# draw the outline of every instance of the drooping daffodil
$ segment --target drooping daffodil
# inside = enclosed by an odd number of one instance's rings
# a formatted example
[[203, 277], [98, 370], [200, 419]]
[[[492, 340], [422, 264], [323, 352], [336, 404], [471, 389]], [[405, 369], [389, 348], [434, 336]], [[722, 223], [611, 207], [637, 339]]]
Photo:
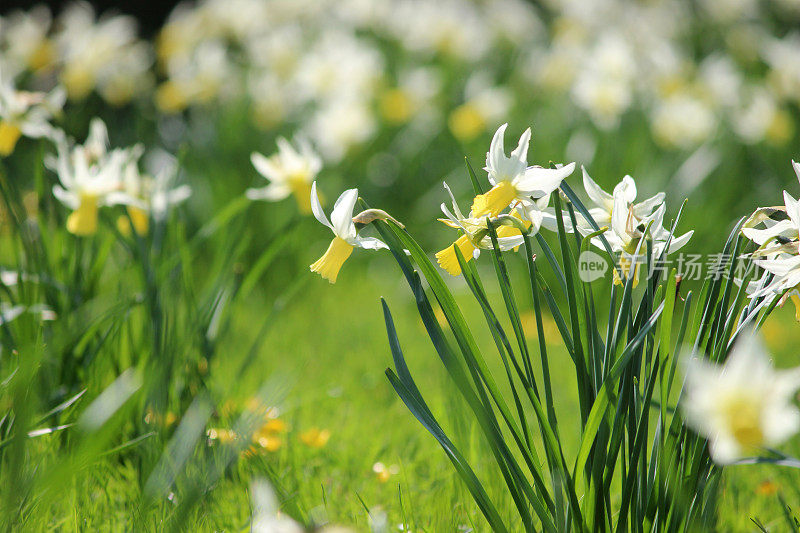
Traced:
[[[479, 256], [481, 249], [491, 249], [493, 245], [488, 229], [487, 217], [475, 217], [472, 211], [465, 217], [460, 209], [449, 186], [444, 182], [444, 187], [450, 196], [452, 203], [452, 212], [443, 202], [440, 207], [446, 218], [438, 219], [446, 225], [464, 232], [450, 246], [436, 253], [437, 262], [446, 271], [454, 277], [462, 273], [455, 250], [459, 249], [465, 261], [469, 261]], [[544, 212], [549, 195], [535, 202], [519, 203], [503, 221], [496, 220], [496, 233], [500, 250], [505, 251], [517, 248], [525, 241], [520, 228], [536, 233], [543, 224], [548, 216], [552, 219], [552, 226], [555, 227], [555, 217]], [[510, 219], [515, 218], [518, 222]]]
[[709, 449], [712, 459], [719, 464], [729, 464], [745, 456], [754, 454], [763, 448], [779, 444], [800, 430], [800, 412], [792, 401], [800, 385], [800, 368], [789, 370], [776, 370], [759, 338], [753, 332], [745, 331], [733, 347], [725, 362], [719, 365], [695, 356], [688, 359], [686, 366], [686, 379], [684, 395], [680, 402], [688, 425], [709, 440]]
[[358, 234], [353, 219], [353, 210], [358, 197], [358, 189], [348, 189], [341, 194], [335, 203], [329, 221], [323, 210], [318, 197], [315, 182], [311, 185], [310, 202], [314, 216], [321, 223], [331, 229], [334, 234], [334, 238], [323, 256], [310, 266], [310, 270], [319, 274], [331, 283], [335, 283], [341, 267], [356, 247], [375, 250], [389, 247], [377, 238], [369, 237], [364, 237]]
[[55, 131], [50, 121], [54, 114], [62, 109], [66, 96], [63, 89], [57, 88], [49, 93], [20, 91], [16, 90], [12, 80], [4, 79], [0, 71], [0, 158], [11, 154], [21, 136], [32, 138], [52, 137]]
[[77, 145], [70, 149], [65, 138], [61, 138], [57, 143], [58, 157], [48, 157], [45, 162], [58, 176], [60, 184], [53, 187], [53, 195], [72, 211], [67, 220], [67, 230], [76, 235], [84, 236], [93, 234], [97, 231], [99, 207], [120, 204], [144, 208], [143, 202], [123, 190], [123, 172], [128, 162], [137, 160], [141, 153], [141, 147], [119, 148], [108, 151], [108, 137], [105, 125], [100, 119], [94, 119], [90, 126], [90, 133], [84, 145]]
[[517, 146], [508, 158], [505, 154], [504, 134], [508, 124], [502, 124], [494, 134], [486, 160], [485, 169], [488, 173], [488, 178], [493, 187], [486, 193], [475, 196], [472, 206], [473, 216], [480, 217], [488, 215], [495, 216], [516, 200], [530, 202], [531, 198], [537, 199], [548, 196], [559, 187], [562, 181], [574, 171], [575, 162], [553, 169], [548, 169], [538, 166], [527, 166], [527, 154], [531, 133], [530, 127], [524, 131]]
[[301, 213], [311, 213], [310, 192], [312, 183], [322, 167], [322, 160], [305, 138], [299, 138], [295, 140], [297, 148], [281, 136], [277, 141], [278, 152], [269, 157], [256, 152], [251, 154], [251, 162], [258, 172], [271, 183], [265, 187], [248, 189], [245, 195], [252, 200], [262, 200], [278, 201], [284, 199], [290, 195], [294, 195]]

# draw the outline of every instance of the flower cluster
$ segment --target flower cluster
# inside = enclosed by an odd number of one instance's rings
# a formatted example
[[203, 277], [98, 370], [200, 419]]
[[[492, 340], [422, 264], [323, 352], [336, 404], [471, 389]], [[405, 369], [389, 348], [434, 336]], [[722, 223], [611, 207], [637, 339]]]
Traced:
[[[784, 190], [784, 206], [759, 208], [743, 223], [742, 234], [758, 246], [756, 250], [750, 254], [755, 264], [762, 268], [765, 272], [761, 279], [751, 283], [748, 289], [749, 296], [754, 299], [763, 298], [768, 303], [779, 297], [781, 304], [790, 297], [795, 304], [797, 318], [800, 322], [800, 296], [798, 289], [800, 282], [800, 203]], [[799, 181], [800, 179], [800, 164], [791, 161]]]
[[[529, 233], [536, 233], [542, 225], [548, 225], [552, 230], [555, 226], [554, 217], [548, 210], [550, 196], [559, 186], [562, 180], [574, 172], [574, 163], [552, 169], [527, 165], [527, 154], [531, 133], [528, 128], [520, 138], [516, 148], [509, 157], [505, 155], [504, 136], [507, 124], [503, 124], [496, 132], [486, 159], [486, 171], [492, 188], [486, 193], [475, 197], [471, 210], [467, 216], [463, 215], [446, 183], [445, 187], [452, 198], [452, 213], [444, 203], [441, 208], [447, 218], [440, 221], [453, 228], [461, 230], [463, 234], [449, 247], [436, 254], [439, 265], [452, 275], [459, 275], [461, 270], [456, 254], [456, 247], [467, 261], [478, 256], [481, 249], [493, 248], [488, 226], [490, 218], [499, 226], [496, 234], [501, 250], [516, 249], [523, 243], [522, 229]], [[507, 215], [501, 215], [508, 207], [511, 211]]]
[[[800, 34], [773, 28], [773, 20], [797, 21], [800, 11], [788, 1], [764, 4], [749, 0], [725, 3], [726, 9], [709, 0], [694, 11], [678, 0], [661, 0], [634, 5], [620, 0], [603, 0], [588, 6], [578, 0], [551, 0], [542, 11], [521, 0], [503, 0], [495, 2], [406, 0], [293, 2], [284, 0], [201, 0], [176, 6], [153, 43], [138, 38], [135, 20], [121, 15], [97, 17], [88, 3], [74, 2], [55, 18], [45, 6], [11, 13], [0, 21], [0, 54], [10, 74], [31, 74], [38, 86], [61, 82], [72, 99], [82, 99], [93, 90], [115, 106], [147, 96], [164, 113], [177, 113], [189, 107], [247, 99], [257, 124], [267, 128], [291, 122], [317, 145], [328, 162], [338, 161], [352, 148], [376, 136], [381, 122], [390, 125], [408, 124], [430, 136], [447, 127], [461, 141], [471, 140], [536, 92], [556, 101], [570, 100], [592, 125], [602, 130], [616, 129], [627, 112], [643, 112], [655, 137], [667, 148], [694, 148], [728, 130], [744, 143], [785, 143], [793, 136], [792, 108], [798, 103]], [[712, 52], [698, 56], [691, 35], [708, 39]]]
[[[93, 119], [85, 144], [71, 146], [63, 132], [57, 139], [57, 156], [49, 156], [45, 162], [58, 177], [60, 184], [53, 187], [53, 193], [71, 212], [67, 219], [67, 228], [72, 234], [83, 236], [92, 235], [97, 231], [99, 208], [103, 206], [123, 205], [128, 207], [128, 215], [137, 233], [143, 234], [148, 231], [150, 217], [160, 221], [166, 217], [169, 206], [182, 202], [192, 193], [187, 185], [172, 188], [177, 172], [177, 164], [170, 158], [163, 162], [153, 178], [139, 170], [139, 160], [143, 152], [141, 145], [125, 148], [110, 149], [106, 125], [99, 119]], [[130, 223], [121, 222], [120, 227], [130, 229]]]

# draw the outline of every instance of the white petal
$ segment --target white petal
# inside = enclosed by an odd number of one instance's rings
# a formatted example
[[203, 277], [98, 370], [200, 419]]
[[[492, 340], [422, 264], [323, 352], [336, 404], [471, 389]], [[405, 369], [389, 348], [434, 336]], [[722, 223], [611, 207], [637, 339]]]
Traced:
[[[442, 182], [444, 187], [448, 193], [451, 199], [454, 213], [459, 219], [465, 218], [460, 210], [460, 209], [451, 190], [446, 182]], [[446, 211], [445, 213], [448, 218], [452, 218], [452, 216], [447, 214]], [[442, 204], [442, 208], [444, 212], [444, 204]]]
[[52, 190], [54, 196], [66, 206], [73, 210], [77, 209], [80, 205], [80, 201], [78, 195], [72, 192], [66, 190], [59, 185], [55, 185]]
[[272, 183], [264, 188], [251, 188], [247, 189], [246, 194], [247, 198], [251, 200], [265, 200], [276, 201], [281, 200], [287, 197], [291, 194], [291, 189], [287, 186], [281, 183]]
[[627, 174], [620, 183], [614, 188], [613, 196], [622, 195], [627, 203], [630, 204], [634, 202], [637, 195], [637, 191], [635, 183], [632, 177]]
[[526, 164], [527, 158], [527, 153], [529, 146], [531, 135], [531, 129], [527, 128], [520, 137], [517, 148], [511, 153], [511, 158], [519, 161], [524, 163], [523, 166], [527, 165]]
[[271, 181], [280, 181], [280, 174], [268, 157], [254, 151], [251, 155], [251, 162], [256, 170], [265, 178]]
[[595, 204], [601, 208], [605, 208], [605, 210], [610, 211], [613, 206], [613, 199], [612, 195], [604, 191], [590, 176], [584, 166], [582, 166], [583, 181], [584, 187], [588, 196]]
[[554, 169], [547, 169], [540, 167], [530, 167], [526, 169], [524, 173], [515, 180], [514, 184], [520, 194], [527, 196], [534, 196], [538, 197], [550, 194], [556, 190], [564, 179], [573, 173], [576, 166], [574, 162], [567, 165]]
[[321, 206], [316, 190], [316, 182], [313, 182], [312, 185], [310, 196], [312, 211], [316, 219], [322, 224], [328, 227], [332, 230], [334, 229], [330, 222], [328, 220]]
[[388, 249], [389, 247], [379, 239], [372, 237], [366, 237], [356, 236], [356, 245], [364, 249], [370, 249], [374, 250], [383, 249]]
[[358, 197], [358, 189], [354, 188], [345, 191], [341, 194], [335, 203], [331, 216], [334, 232], [339, 236], [346, 240], [355, 237], [355, 228], [352, 219], [354, 207]]
[[640, 218], [648, 217], [654, 210], [664, 203], [665, 196], [665, 192], [660, 192], [655, 195], [634, 206], [633, 207], [634, 215]]
[[629, 211], [627, 202], [622, 194], [616, 194], [615, 190], [614, 199], [614, 206], [612, 212], [611, 225], [613, 232], [619, 236], [624, 242], [627, 242], [631, 239], [627, 232], [627, 223]]
[[731, 435], [720, 433], [710, 440], [709, 445], [710, 455], [715, 462], [722, 465], [730, 464], [742, 457], [743, 451], [737, 441]]
[[791, 196], [788, 192], [784, 191], [784, 196], [786, 211], [795, 228], [800, 228], [800, 203]]
[[693, 235], [694, 230], [690, 230], [690, 231], [678, 237], [674, 237], [670, 242], [668, 253], [672, 253], [680, 249], [687, 244]]

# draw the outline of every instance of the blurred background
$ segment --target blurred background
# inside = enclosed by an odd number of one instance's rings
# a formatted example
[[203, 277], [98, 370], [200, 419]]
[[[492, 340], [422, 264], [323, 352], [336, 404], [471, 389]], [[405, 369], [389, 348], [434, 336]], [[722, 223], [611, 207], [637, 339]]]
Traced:
[[[468, 192], [461, 162], [465, 154], [475, 167], [481, 167], [491, 134], [502, 122], [510, 122], [509, 135], [534, 127], [529, 163], [578, 161], [603, 186], [609, 189], [628, 173], [638, 180], [642, 196], [666, 189], [674, 210], [688, 196], [686, 224], [697, 228], [695, 241], [701, 245], [722, 237], [706, 220], [726, 225], [761, 202], [771, 202], [777, 189], [795, 186], [789, 160], [797, 156], [800, 89], [800, 3], [795, 0], [599, 1], [555, 0], [528, 2], [523, 0], [369, 1], [208, 0], [193, 3], [146, 5], [131, 2], [47, 3], [4, 2], [0, 41], [3, 74], [25, 88], [48, 89], [61, 82], [69, 93], [66, 130], [80, 138], [93, 114], [108, 119], [114, 142], [151, 141], [175, 153], [185, 147], [187, 171], [224, 172], [225, 180], [196, 179], [208, 198], [227, 198], [260, 181], [247, 159], [253, 150], [271, 153], [276, 136], [306, 136], [325, 159], [319, 187], [330, 194], [345, 186], [359, 186], [374, 205], [384, 206], [412, 224], [432, 219], [444, 197], [441, 182], [447, 179], [458, 194]], [[431, 246], [441, 242], [433, 231], [428, 234]]]
[[[781, 204], [781, 188], [797, 197], [800, 186], [789, 161], [800, 157], [800, 0], [491, 0], [201, 0], [194, 2], [31, 2], [4, 0], [0, 5], [0, 82], [31, 91], [64, 87], [68, 102], [54, 123], [82, 143], [94, 116], [107, 122], [112, 147], [144, 143], [146, 163], [166, 151], [179, 157], [182, 179], [194, 192], [175, 217], [176, 234], [193, 236], [214, 216], [240, 204], [247, 188], [267, 185], [250, 163], [251, 153], [274, 154], [278, 137], [308, 139], [324, 162], [317, 179], [327, 211], [343, 188], [357, 187], [370, 205], [390, 211], [431, 254], [451, 244], [456, 233], [436, 221], [447, 181], [465, 211], [473, 197], [463, 158], [481, 173], [492, 134], [507, 121], [507, 150], [527, 126], [533, 128], [528, 164], [576, 161], [608, 192], [628, 173], [635, 178], [641, 199], [667, 191], [667, 223], [688, 197], [678, 234], [695, 229], [687, 253], [719, 251], [735, 221], [759, 206]], [[362, 499], [385, 506], [398, 523], [407, 497], [424, 530], [452, 531], [465, 516], [476, 516], [443, 455], [391, 391], [382, 372], [390, 362], [377, 295], [391, 301], [410, 362], [433, 392], [430, 401], [467, 442], [474, 437], [469, 422], [461, 418], [422, 329], [412, 300], [387, 252], [353, 254], [333, 288], [307, 270], [329, 245], [330, 233], [288, 199], [275, 203], [253, 202], [191, 261], [198, 286], [205, 282], [215, 290], [219, 271], [239, 280], [284, 233], [288, 236], [253, 289], [238, 301], [216, 344], [223, 357], [208, 362], [209, 387], [238, 406], [271, 374], [291, 391], [280, 407], [292, 427], [330, 429], [331, 444], [284, 446], [232, 475], [223, 498], [236, 499], [231, 515], [244, 525], [249, 515], [244, 479], [254, 470], [284, 486], [303, 510], [325, 507], [331, 518], [364, 524]], [[724, 492], [725, 503], [736, 513], [722, 513], [722, 530], [746, 527], [746, 506], [757, 508], [751, 487], [771, 481], [771, 470], [729, 474], [747, 479]], [[30, 191], [47, 148], [35, 140], [21, 139], [12, 158], [1, 160], [8, 175]], [[764, 326], [765, 338], [786, 364], [796, 364], [797, 331], [789, 308]], [[97, 377], [87, 370], [71, 388], [47, 398], [54, 406], [86, 384], [95, 393], [109, 383], [109, 370]], [[126, 489], [139, 470], [111, 465], [98, 478], [111, 477]], [[252, 345], [255, 372], [233, 379], [231, 362], [245, 357]], [[559, 408], [574, 408], [574, 385], [563, 377]], [[104, 272], [100, 302], [114, 298], [118, 280]], [[548, 323], [554, 358], [565, 356], [554, 323]], [[231, 267], [224, 256], [235, 244], [245, 250]], [[511, 256], [512, 273], [525, 276], [524, 259]], [[483, 318], [473, 304], [464, 314], [477, 325]], [[124, 517], [118, 498], [102, 504]], [[582, 195], [579, 170], [567, 182]], [[526, 334], [535, 336], [533, 314], [527, 313]], [[458, 279], [447, 277], [462, 297], [467, 290]], [[220, 514], [211, 523], [226, 527], [228, 515]], [[111, 362], [121, 351], [104, 347]], [[71, 361], [74, 349], [66, 346], [63, 361]], [[182, 357], [195, 357], [193, 344]], [[781, 516], [777, 503], [768, 514]], [[490, 338], [478, 339], [491, 350]]]

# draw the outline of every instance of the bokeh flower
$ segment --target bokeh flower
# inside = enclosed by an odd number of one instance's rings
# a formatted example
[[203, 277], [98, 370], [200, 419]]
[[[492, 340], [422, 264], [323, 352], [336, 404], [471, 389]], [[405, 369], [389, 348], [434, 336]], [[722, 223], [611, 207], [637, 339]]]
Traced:
[[253, 188], [246, 190], [247, 197], [253, 200], [263, 199], [273, 201], [282, 200], [290, 195], [294, 196], [299, 208], [302, 213], [311, 213], [311, 186], [322, 167], [321, 158], [316, 154], [307, 140], [301, 137], [295, 140], [296, 148], [284, 138], [280, 137], [277, 141], [278, 152], [269, 157], [256, 152], [251, 155], [251, 162], [258, 172], [271, 183], [267, 187], [257, 189]]
[[695, 356], [687, 360], [685, 397], [680, 402], [688, 424], [703, 436], [709, 439], [709, 450], [714, 461], [721, 464], [728, 464], [746, 455], [756, 453], [762, 448], [779, 444], [800, 430], [800, 410], [791, 402], [800, 384], [800, 368], [782, 371], [774, 369], [765, 348], [756, 334], [746, 331], [743, 337], [737, 341], [723, 364], [719, 365]]

